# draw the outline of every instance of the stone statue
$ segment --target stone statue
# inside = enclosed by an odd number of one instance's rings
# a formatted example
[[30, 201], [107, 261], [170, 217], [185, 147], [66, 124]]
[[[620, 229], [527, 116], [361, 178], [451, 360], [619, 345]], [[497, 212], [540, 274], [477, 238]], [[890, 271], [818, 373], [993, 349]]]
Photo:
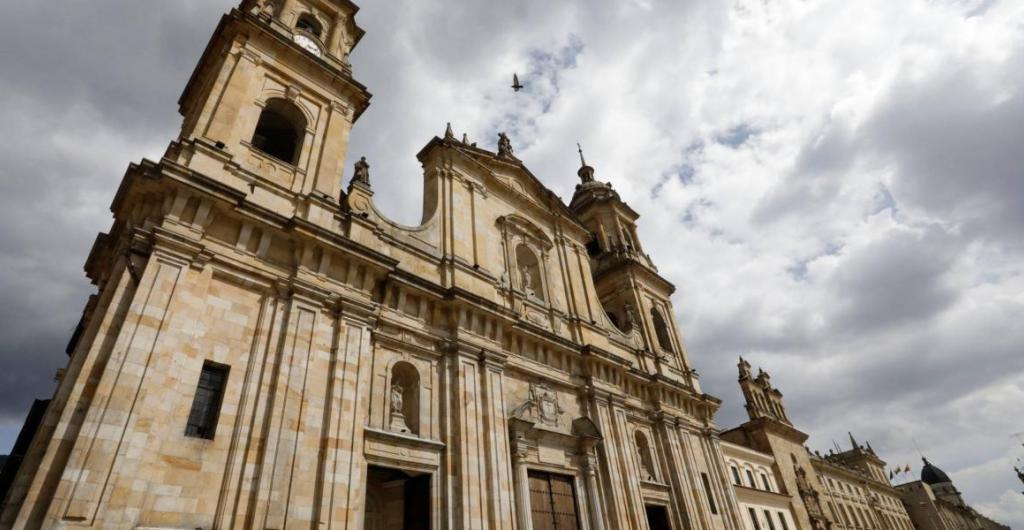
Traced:
[[395, 432], [404, 433], [409, 433], [413, 432], [406, 422], [406, 419], [403, 412], [404, 402], [404, 397], [405, 389], [401, 384], [396, 381], [392, 383], [390, 391], [391, 402], [390, 407], [390, 429]]
[[366, 157], [364, 156], [354, 164], [354, 173], [352, 179], [352, 183], [361, 183], [368, 186], [370, 184], [369, 179], [369, 165], [366, 161]]
[[510, 140], [506, 133], [502, 132], [503, 133], [499, 133], [498, 152], [498, 157], [509, 158], [515, 158]]
[[634, 326], [639, 322], [639, 317], [635, 309], [631, 303], [627, 302], [624, 305], [624, 311], [625, 315], [624, 322], [624, 330], [628, 332], [633, 330]]
[[520, 267], [521, 283], [522, 290], [526, 293], [531, 296], [535, 295], [536, 293], [534, 289], [532, 275], [529, 266], [524, 265]]
[[398, 382], [394, 382], [391, 387], [391, 412], [401, 414], [403, 410], [404, 400], [404, 389]]
[[654, 474], [652, 472], [649, 468], [648, 461], [649, 455], [645, 452], [645, 448], [638, 444], [637, 443], [637, 448], [640, 471], [642, 480], [652, 482], [655, 480]]

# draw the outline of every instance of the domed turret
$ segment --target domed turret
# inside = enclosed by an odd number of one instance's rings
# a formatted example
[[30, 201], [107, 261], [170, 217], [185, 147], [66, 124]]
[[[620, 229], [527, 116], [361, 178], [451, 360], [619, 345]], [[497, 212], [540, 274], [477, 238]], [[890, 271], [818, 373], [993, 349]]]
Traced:
[[946, 473], [929, 462], [926, 458], [922, 458], [924, 465], [921, 472], [921, 480], [929, 485], [933, 485], [952, 482]]

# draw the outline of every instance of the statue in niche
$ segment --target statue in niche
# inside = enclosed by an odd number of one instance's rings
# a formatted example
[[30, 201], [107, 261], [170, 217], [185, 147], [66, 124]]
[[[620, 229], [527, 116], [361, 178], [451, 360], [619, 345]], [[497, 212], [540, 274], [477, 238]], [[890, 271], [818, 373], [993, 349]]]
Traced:
[[535, 296], [536, 294], [533, 285], [532, 275], [529, 266], [523, 264], [520, 268], [522, 290], [529, 296]]
[[637, 450], [640, 469], [641, 479], [650, 482], [654, 482], [655, 478], [649, 467], [647, 448], [643, 446], [639, 439], [637, 441]]
[[510, 140], [506, 133], [502, 132], [503, 133], [499, 133], [498, 150], [498, 156], [505, 158], [515, 158]]
[[391, 409], [393, 413], [401, 413], [403, 408], [404, 396], [404, 389], [398, 382], [394, 382], [391, 387]]
[[624, 314], [625, 314], [623, 330], [627, 332], [632, 331], [634, 327], [639, 321], [639, 317], [635, 309], [631, 303], [627, 302], [624, 305]]
[[364, 155], [361, 159], [354, 164], [354, 173], [351, 181], [353, 184], [360, 183], [369, 186], [369, 169], [370, 167]]
[[409, 433], [411, 430], [406, 423], [403, 411], [404, 403], [404, 396], [405, 390], [399, 382], [396, 381], [392, 383], [390, 391], [391, 403], [390, 402], [391, 416], [390, 427], [392, 431], [403, 433]]

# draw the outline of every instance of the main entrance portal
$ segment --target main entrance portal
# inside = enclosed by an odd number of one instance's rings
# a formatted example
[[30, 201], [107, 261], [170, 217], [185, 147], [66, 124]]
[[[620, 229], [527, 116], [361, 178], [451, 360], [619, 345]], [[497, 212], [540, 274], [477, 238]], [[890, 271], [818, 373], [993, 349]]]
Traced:
[[667, 509], [663, 506], [648, 505], [646, 508], [646, 514], [650, 530], [672, 530], [669, 521]]
[[381, 467], [371, 466], [368, 471], [364, 530], [430, 530], [431, 512], [430, 506], [431, 482], [431, 474], [412, 474], [400, 470]]
[[575, 491], [572, 477], [539, 472], [529, 471], [530, 505], [534, 530], [579, 530], [579, 521]]

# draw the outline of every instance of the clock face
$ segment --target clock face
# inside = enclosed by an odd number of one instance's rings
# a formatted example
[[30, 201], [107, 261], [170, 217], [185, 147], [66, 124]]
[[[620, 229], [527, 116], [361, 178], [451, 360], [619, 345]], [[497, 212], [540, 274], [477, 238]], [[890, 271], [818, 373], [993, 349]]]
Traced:
[[318, 44], [312, 39], [304, 35], [294, 35], [293, 41], [297, 44], [317, 57], [322, 57], [322, 52]]

